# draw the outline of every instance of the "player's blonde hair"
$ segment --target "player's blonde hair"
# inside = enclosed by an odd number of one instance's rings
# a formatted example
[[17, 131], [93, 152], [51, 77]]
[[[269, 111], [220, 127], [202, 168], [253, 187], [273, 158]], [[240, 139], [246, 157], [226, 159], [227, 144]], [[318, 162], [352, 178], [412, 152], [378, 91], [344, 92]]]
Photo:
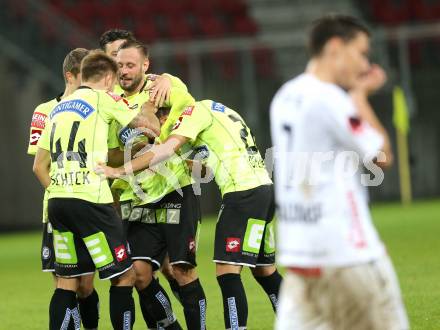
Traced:
[[82, 60], [89, 54], [89, 50], [88, 50], [84, 48], [76, 48], [69, 52], [66, 56], [63, 62], [63, 76], [66, 82], [66, 73], [68, 72], [72, 73], [75, 77], [79, 74]]
[[82, 81], [87, 82], [96, 82], [100, 80], [109, 73], [116, 75], [118, 71], [118, 66], [116, 62], [110, 56], [106, 55], [103, 51], [99, 50], [93, 50], [82, 60], [81, 67]]

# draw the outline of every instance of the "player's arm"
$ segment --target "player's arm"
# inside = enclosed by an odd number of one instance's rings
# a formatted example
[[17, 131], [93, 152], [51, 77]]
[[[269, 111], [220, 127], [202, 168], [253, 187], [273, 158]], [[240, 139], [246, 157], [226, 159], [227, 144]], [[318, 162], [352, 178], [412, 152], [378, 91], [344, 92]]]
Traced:
[[38, 148], [37, 152], [34, 159], [33, 170], [34, 173], [44, 188], [47, 188], [50, 184], [51, 180], [49, 175], [51, 162], [50, 152], [49, 151], [42, 148]]
[[361, 80], [358, 86], [350, 92], [353, 101], [357, 109], [360, 119], [368, 124], [383, 137], [383, 144], [381, 150], [385, 155], [385, 159], [378, 160], [374, 161], [377, 165], [383, 168], [387, 168], [391, 166], [393, 162], [393, 155], [389, 136], [386, 130], [381, 123], [374, 111], [368, 99], [368, 96], [375, 92], [385, 84], [386, 80], [386, 75], [384, 70], [377, 65], [372, 65], [370, 72], [363, 78]]
[[178, 135], [172, 135], [162, 144], [154, 145], [150, 150], [120, 167], [115, 168], [103, 165], [98, 165], [95, 170], [96, 173], [101, 174], [108, 178], [119, 178], [124, 176], [131, 172], [136, 172], [147, 168], [152, 165], [156, 164], [169, 158], [186, 143], [189, 141], [189, 138]]
[[[131, 120], [128, 124], [129, 127], [134, 128], [144, 128], [144, 134], [150, 137], [155, 137], [159, 136], [160, 132], [160, 124], [158, 119], [156, 115], [157, 108], [151, 102], [147, 102], [143, 104], [140, 112], [133, 118]], [[126, 126], [124, 122], [120, 122], [124, 126]]]
[[181, 89], [186, 92], [188, 91], [187, 87], [179, 78], [166, 73], [158, 75], [151, 74], [146, 77], [154, 82], [147, 88], [150, 92], [150, 99], [154, 102], [156, 107], [162, 107], [165, 101], [168, 101], [170, 97], [172, 87]]
[[[118, 148], [109, 149], [108, 152], [108, 160], [107, 164], [112, 167], [118, 167], [123, 165], [124, 163], [125, 152], [126, 151], [122, 150], [118, 147]], [[146, 146], [148, 142], [139, 142], [135, 144], [134, 144], [131, 149], [131, 158], [132, 158], [141, 150]]]

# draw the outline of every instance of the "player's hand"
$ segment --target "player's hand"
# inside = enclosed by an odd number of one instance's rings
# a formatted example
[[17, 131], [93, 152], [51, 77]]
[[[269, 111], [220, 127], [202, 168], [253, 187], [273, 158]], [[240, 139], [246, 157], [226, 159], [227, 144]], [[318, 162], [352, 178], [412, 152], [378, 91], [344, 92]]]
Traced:
[[105, 178], [114, 179], [121, 178], [122, 176], [122, 172], [121, 168], [115, 168], [108, 166], [103, 163], [98, 163], [94, 170], [96, 174], [97, 174]]
[[148, 79], [152, 80], [153, 82], [148, 88], [150, 95], [150, 101], [154, 102], [156, 107], [161, 107], [166, 100], [169, 100], [172, 83], [170, 78], [165, 75], [147, 75]]
[[387, 76], [385, 70], [377, 64], [372, 64], [368, 72], [366, 72], [363, 76], [359, 78], [358, 84], [355, 88], [354, 92], [361, 92], [367, 95], [371, 95], [372, 94], [384, 86], [387, 80]]

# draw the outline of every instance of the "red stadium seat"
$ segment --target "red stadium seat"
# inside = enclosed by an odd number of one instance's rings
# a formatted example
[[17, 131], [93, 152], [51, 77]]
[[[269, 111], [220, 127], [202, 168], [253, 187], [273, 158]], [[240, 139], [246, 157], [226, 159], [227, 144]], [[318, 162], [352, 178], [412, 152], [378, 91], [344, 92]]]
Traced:
[[202, 35], [206, 37], [212, 38], [223, 37], [225, 36], [227, 32], [227, 28], [226, 27], [220, 19], [213, 15], [204, 15], [206, 16], [201, 16], [197, 17], [198, 21], [198, 27]]
[[178, 15], [176, 16], [170, 16], [166, 17], [165, 22], [166, 26], [165, 27], [166, 32], [166, 36], [174, 40], [188, 40], [195, 36], [190, 25], [185, 15]]
[[192, 13], [196, 16], [212, 15], [213, 14], [219, 11], [219, 2], [221, 2], [222, 1], [214, 0], [188, 0], [187, 3], [186, 10]]
[[271, 78], [275, 76], [275, 70], [274, 72], [275, 64], [273, 50], [265, 46], [261, 46], [252, 50], [252, 54], [253, 56], [255, 69], [259, 77], [266, 78]]
[[10, 0], [8, 0], [8, 4], [9, 10], [14, 19], [21, 19], [25, 18], [28, 12], [28, 7], [26, 2], [24, 1]]
[[372, 13], [376, 20], [385, 24], [392, 25], [400, 24], [408, 21], [411, 17], [411, 8], [409, 0], [371, 0]]
[[153, 22], [141, 21], [137, 21], [136, 24], [134, 31], [135, 36], [140, 40], [146, 43], [152, 43], [157, 39], [159, 38], [160, 34]]
[[217, 66], [221, 75], [225, 79], [235, 79], [238, 75], [238, 65], [239, 63], [236, 52], [232, 50], [222, 50], [224, 51], [219, 51], [212, 54], [212, 58], [214, 62]]
[[440, 5], [439, 1], [435, 0], [437, 1], [431, 0], [433, 1], [425, 0], [411, 0], [411, 7], [413, 12], [416, 19], [423, 20], [435, 20], [440, 18]]
[[222, 12], [223, 11], [226, 15], [235, 16], [246, 16], [247, 14], [247, 7], [245, 3], [243, 1], [239, 0], [223, 0], [219, 1], [219, 3]]
[[254, 35], [257, 33], [258, 29], [257, 25], [254, 20], [247, 16], [237, 16], [234, 18], [233, 25], [233, 29], [235, 33], [242, 35]]

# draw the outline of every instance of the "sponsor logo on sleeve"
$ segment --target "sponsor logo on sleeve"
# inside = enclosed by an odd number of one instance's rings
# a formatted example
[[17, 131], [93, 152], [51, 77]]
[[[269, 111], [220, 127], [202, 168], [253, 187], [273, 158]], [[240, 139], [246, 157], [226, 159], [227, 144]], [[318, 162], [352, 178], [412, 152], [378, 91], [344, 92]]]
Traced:
[[182, 115], [184, 115], [191, 116], [194, 108], [194, 106], [190, 106], [188, 107], [183, 111]]
[[124, 98], [121, 97], [121, 96], [109, 91], [105, 92], [111, 97], [113, 98], [113, 100], [117, 102], [118, 101]]
[[183, 118], [181, 115], [173, 126], [172, 129], [173, 130], [174, 130], [178, 129], [183, 119]]
[[222, 114], [225, 110], [225, 106], [223, 104], [215, 102], [213, 102], [211, 108], [214, 111], [222, 112]]
[[48, 116], [44, 114], [39, 112], [34, 112], [33, 116], [32, 117], [31, 127], [42, 129], [46, 128], [45, 127], [45, 122], [47, 117]]
[[37, 145], [38, 142], [41, 136], [42, 132], [42, 130], [40, 129], [32, 129], [31, 132], [29, 143], [31, 145]]
[[120, 262], [126, 259], [127, 259], [127, 252], [124, 246], [125, 245], [123, 245], [116, 247], [114, 250], [117, 261]]
[[72, 100], [59, 103], [52, 111], [50, 114], [50, 119], [53, 119], [53, 117], [61, 113], [68, 112], [73, 112], [77, 114], [84, 119], [85, 119], [92, 114], [95, 110], [92, 106], [83, 100], [77, 99], [73, 100]]
[[226, 239], [226, 252], [240, 252], [241, 239], [239, 238], [233, 237], [229, 237], [227, 238]]
[[356, 133], [361, 133], [362, 131], [362, 123], [360, 119], [361, 118], [355, 117], [350, 117], [349, 120], [350, 127], [353, 132]]

